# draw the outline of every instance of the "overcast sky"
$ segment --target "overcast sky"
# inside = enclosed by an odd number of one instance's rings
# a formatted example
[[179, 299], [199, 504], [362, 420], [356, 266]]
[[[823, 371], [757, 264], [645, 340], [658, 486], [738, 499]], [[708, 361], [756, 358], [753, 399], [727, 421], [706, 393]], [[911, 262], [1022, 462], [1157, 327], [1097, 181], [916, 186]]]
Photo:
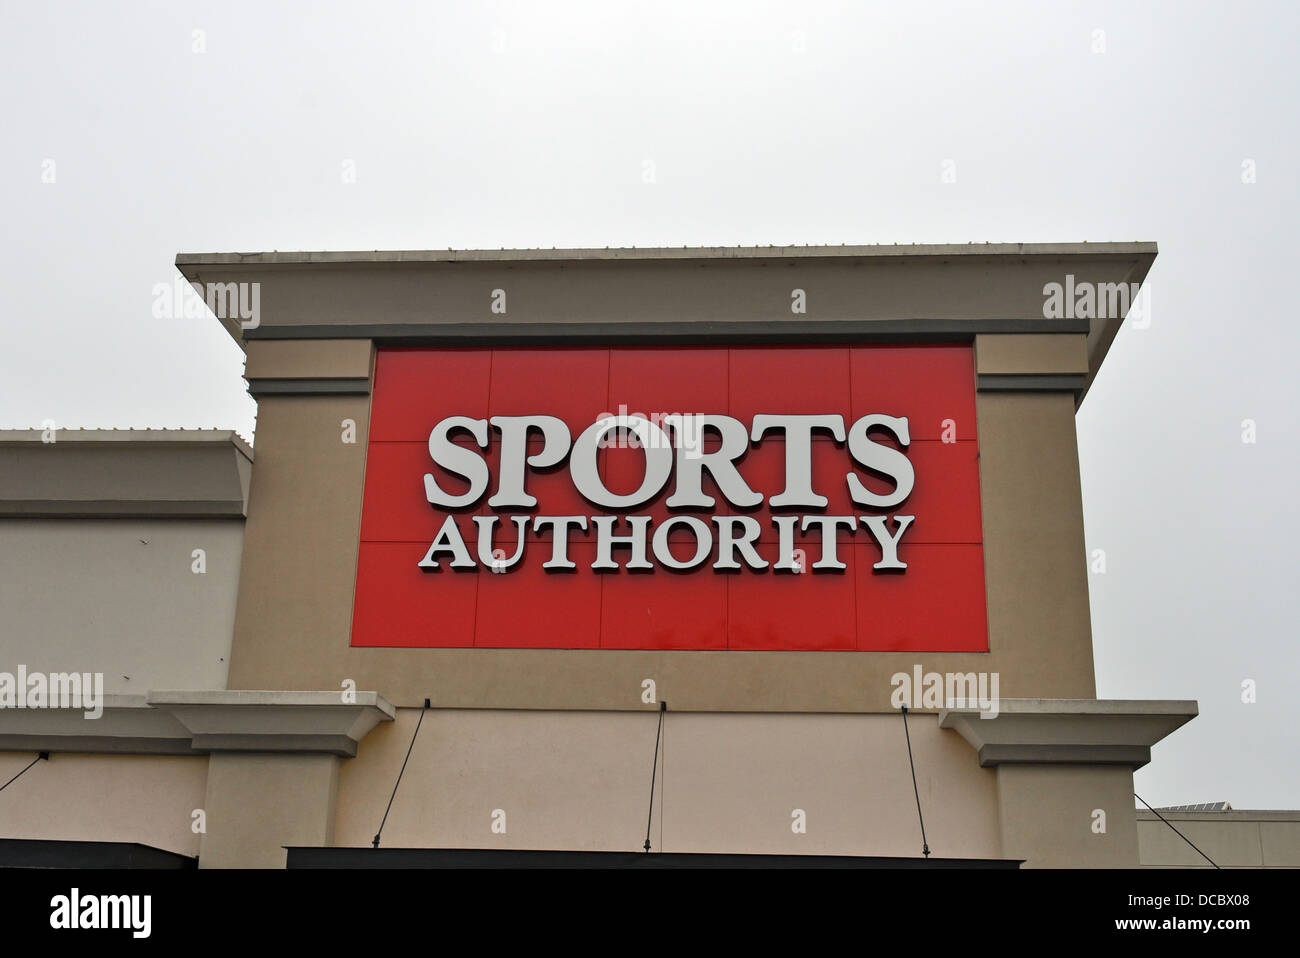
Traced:
[[[1198, 699], [1202, 715], [1157, 747], [1136, 788], [1152, 804], [1229, 800], [1237, 807], [1300, 809], [1297, 562], [1296, 271], [1299, 6], [1293, 3], [787, 3], [324, 3], [21, 3], [3, 0], [0, 47], [3, 333], [0, 361], [0, 426], [216, 426], [253, 433], [255, 408], [241, 379], [242, 355], [213, 319], [153, 319], [153, 285], [172, 282], [177, 251], [1040, 241], [1158, 241], [1161, 250], [1149, 278], [1151, 327], [1122, 330], [1078, 418], [1088, 549], [1105, 551], [1105, 571], [1090, 574], [1099, 696]], [[1257, 682], [1257, 703], [1242, 703], [1242, 681]], [[1243, 442], [1243, 420], [1254, 421], [1257, 441]]]

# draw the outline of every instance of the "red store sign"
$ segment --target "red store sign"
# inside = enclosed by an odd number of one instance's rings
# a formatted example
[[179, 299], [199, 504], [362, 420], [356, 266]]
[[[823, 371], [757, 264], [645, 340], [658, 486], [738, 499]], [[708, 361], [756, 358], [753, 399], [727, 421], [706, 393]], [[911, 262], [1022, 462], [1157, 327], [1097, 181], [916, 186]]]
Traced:
[[352, 635], [354, 646], [617, 649], [988, 651], [973, 368], [969, 346], [755, 347], [697, 347], [380, 349], [375, 373]]

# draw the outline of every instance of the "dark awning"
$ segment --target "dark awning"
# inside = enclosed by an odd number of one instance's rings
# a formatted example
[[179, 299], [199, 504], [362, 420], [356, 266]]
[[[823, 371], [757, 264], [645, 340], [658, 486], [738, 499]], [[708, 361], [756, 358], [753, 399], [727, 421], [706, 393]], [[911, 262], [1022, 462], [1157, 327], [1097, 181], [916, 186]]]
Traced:
[[659, 853], [596, 851], [404, 848], [333, 847], [287, 847], [287, 867], [325, 869], [430, 869], [434, 868], [489, 869], [563, 868], [600, 869], [652, 868], [667, 869], [715, 868], [722, 869], [839, 869], [886, 868], [949, 869], [981, 868], [1016, 869], [1022, 863], [1018, 860], [945, 858], [709, 853]]
[[137, 843], [119, 842], [16, 839], [0, 839], [0, 868], [81, 869], [194, 869], [198, 865], [195, 858]]

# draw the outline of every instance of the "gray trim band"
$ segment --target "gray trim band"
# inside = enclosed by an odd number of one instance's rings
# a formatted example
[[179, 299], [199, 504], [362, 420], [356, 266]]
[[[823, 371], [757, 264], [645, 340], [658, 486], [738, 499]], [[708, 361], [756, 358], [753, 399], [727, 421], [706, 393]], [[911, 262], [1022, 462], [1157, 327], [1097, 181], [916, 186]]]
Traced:
[[216, 752], [248, 752], [318, 754], [355, 757], [358, 742], [380, 722], [394, 720], [394, 707], [375, 692], [354, 692], [346, 703], [341, 692], [209, 691], [157, 691], [144, 695], [105, 695], [101, 717], [89, 721], [81, 708], [0, 709], [0, 752], [61, 752], [129, 754], [201, 755]]
[[979, 748], [978, 756], [980, 767], [990, 767], [1002, 764], [1064, 764], [1121, 765], [1136, 769], [1148, 764], [1150, 760], [1150, 747], [1137, 745], [1098, 744], [989, 744]]
[[1068, 258], [1083, 260], [1103, 260], [1156, 257], [1158, 245], [1149, 241], [1123, 242], [918, 244], [692, 247], [634, 247], [541, 249], [290, 251], [176, 253], [176, 266], [260, 266], [455, 263], [561, 263], [670, 261], [718, 265], [749, 261], [886, 261], [903, 259], [1020, 260]]
[[243, 734], [195, 734], [193, 738], [194, 748], [204, 753], [217, 752], [254, 752], [273, 753], [277, 752], [330, 754], [350, 758], [355, 757], [357, 750], [357, 742], [343, 734], [278, 734], [271, 736], [261, 733]]
[[245, 519], [243, 500], [192, 500], [174, 501], [152, 500], [14, 500], [0, 500], [0, 518], [128, 518]]
[[1061, 391], [1079, 393], [1086, 386], [1087, 374], [977, 374], [976, 381], [978, 391]]
[[194, 747], [189, 736], [177, 738], [155, 737], [114, 737], [107, 735], [68, 735], [28, 733], [24, 734], [0, 734], [0, 752], [40, 752], [63, 753], [172, 755], [196, 756], [207, 753]]
[[897, 320], [664, 322], [530, 323], [312, 324], [276, 326], [265, 324], [243, 331], [244, 340], [327, 339], [374, 339], [378, 345], [544, 345], [556, 342], [606, 344], [613, 342], [632, 344], [662, 344], [667, 341], [707, 344], [735, 343], [884, 342], [971, 341], [978, 334], [1038, 333], [1088, 333], [1089, 324], [1087, 319], [901, 319]]
[[264, 395], [341, 395], [364, 395], [370, 393], [370, 380], [366, 376], [357, 378], [310, 378], [296, 379], [274, 378], [253, 378], [247, 380], [249, 394], [255, 398]]

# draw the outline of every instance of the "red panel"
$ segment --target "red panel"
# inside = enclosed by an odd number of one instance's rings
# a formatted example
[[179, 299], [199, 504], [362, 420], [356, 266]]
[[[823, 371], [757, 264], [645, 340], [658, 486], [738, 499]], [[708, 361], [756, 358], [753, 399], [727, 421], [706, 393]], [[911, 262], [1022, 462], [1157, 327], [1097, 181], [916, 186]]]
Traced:
[[[966, 346], [785, 348], [381, 349], [378, 354], [363, 505], [353, 640], [359, 646], [557, 648], [985, 651], [987, 645], [972, 354]], [[715, 572], [716, 543], [707, 561], [689, 572], [598, 573], [589, 568], [596, 552], [593, 531], [572, 533], [568, 553], [580, 568], [567, 574], [541, 568], [553, 553], [549, 532], [535, 534], [529, 521], [524, 558], [508, 572], [422, 572], [417, 566], [446, 516], [425, 501], [422, 475], [431, 471], [450, 493], [466, 485], [432, 463], [426, 450], [429, 429], [445, 416], [557, 415], [575, 435], [603, 414], [617, 413], [622, 403], [628, 413], [707, 413], [732, 415], [749, 426], [755, 414], [843, 414], [847, 429], [855, 417], [872, 412], [908, 416], [913, 441], [906, 454], [917, 472], [914, 492], [888, 515], [915, 514], [899, 552], [910, 568], [900, 575], [872, 572], [880, 553], [864, 528], [839, 532], [844, 573]], [[737, 512], [707, 478], [704, 489], [718, 501], [714, 508], [669, 511], [664, 502], [676, 487], [675, 473], [651, 502], [630, 510], [610, 510], [590, 504], [573, 488], [567, 461], [543, 472], [529, 470], [525, 487], [540, 503], [531, 510], [502, 510], [493, 545], [513, 554], [516, 544], [511, 515], [649, 515], [653, 529], [673, 515], [695, 515], [717, 533], [710, 516]], [[813, 487], [831, 500], [825, 509], [799, 509], [794, 514], [867, 515], [851, 501], [845, 476], [851, 470], [876, 491], [888, 492], [891, 484], [855, 466], [844, 445], [822, 437], [813, 443]], [[751, 487], [769, 497], [785, 488], [784, 443], [774, 434], [750, 449], [738, 467]], [[627, 493], [640, 484], [645, 454], [634, 447], [601, 450], [600, 470], [612, 492]], [[498, 514], [486, 504], [498, 486], [499, 436], [494, 432], [485, 456], [493, 476], [485, 496], [457, 517], [471, 555], [478, 556], [473, 515]], [[751, 513], [763, 529], [757, 552], [770, 563], [777, 559], [777, 531], [766, 503]], [[820, 558], [820, 534], [796, 537], [810, 567]], [[672, 536], [674, 553], [685, 555], [695, 538], [681, 527]], [[958, 443], [940, 442], [945, 418], [955, 421]], [[624, 566], [628, 553], [620, 547], [613, 555]]]
[[[367, 477], [361, 536], [362, 541], [414, 541], [431, 539], [441, 526], [446, 510], [437, 509], [427, 502], [422, 477], [427, 473], [435, 475], [440, 487], [449, 494], [458, 495], [468, 490], [468, 482], [436, 465], [428, 455], [427, 442], [371, 443], [368, 454]], [[495, 509], [489, 505], [490, 498], [497, 492], [501, 444], [494, 442], [484, 451], [471, 443], [464, 443], [478, 450], [488, 464], [491, 478], [487, 490], [474, 505], [453, 511], [458, 515], [591, 515], [594, 508], [574, 488], [566, 460], [553, 469], [539, 470], [526, 466], [525, 490], [539, 501], [530, 509]], [[541, 449], [540, 440], [530, 440], [530, 455]], [[465, 525], [467, 535], [473, 526]], [[628, 450], [639, 456], [639, 450]]]
[[459, 349], [382, 349], [377, 353], [369, 441], [410, 441], [427, 442], [431, 428], [443, 418], [453, 415], [482, 418], [487, 415], [489, 378], [492, 356], [489, 350]]
[[905, 536], [898, 555], [909, 567], [904, 573], [875, 572], [871, 566], [881, 559], [877, 547], [855, 545], [858, 586], [858, 648], [879, 651], [988, 651], [988, 643], [982, 545], [907, 545]]
[[518, 348], [493, 350], [489, 411], [492, 416], [552, 415], [566, 422], [574, 439], [602, 413], [617, 412], [609, 409], [609, 350], [602, 348], [581, 349]]
[[725, 348], [617, 348], [610, 351], [609, 411], [618, 414], [620, 405], [626, 406], [626, 413], [650, 417], [656, 414], [728, 414], [728, 352]]
[[956, 429], [955, 440], [975, 440], [975, 379], [972, 349], [968, 346], [935, 346], [853, 346], [851, 353], [852, 399], [851, 420], [873, 413], [908, 417], [911, 439], [943, 439], [944, 420], [953, 420]]
[[[855, 581], [852, 550], [841, 549], [839, 558], [850, 568], [844, 573], [760, 573], [744, 572], [731, 576], [728, 581], [728, 612], [729, 648], [733, 650], [853, 650], [856, 646]], [[775, 556], [775, 548], [759, 551], [770, 562]], [[807, 559], [809, 563], [821, 557], [819, 551], [812, 548]]]
[[[361, 536], [362, 541], [429, 541], [441, 526], [447, 511], [430, 505], [426, 497], [423, 478], [426, 473], [435, 475], [440, 487], [449, 494], [458, 495], [468, 490], [469, 483], [432, 463], [426, 442], [379, 443], [371, 442], [368, 453]], [[457, 515], [489, 513], [487, 500], [495, 486], [495, 478], [489, 489], [474, 505], [456, 511]], [[477, 449], [485, 457], [493, 478], [497, 474], [499, 450], [494, 446], [486, 450]]]
[[731, 349], [729, 360], [730, 393], [732, 414], [748, 424], [754, 414], [784, 414], [797, 415], [838, 414], [847, 416], [850, 407], [849, 352], [848, 347], [749, 347]]
[[[526, 546], [524, 555], [518, 564], [501, 573], [481, 571], [478, 595], [476, 647], [596, 649], [600, 643], [601, 577], [589, 568], [595, 557], [595, 545], [571, 541], [568, 548], [569, 558], [579, 566], [573, 573], [549, 572], [541, 567], [551, 556], [550, 545], [537, 543]], [[512, 542], [506, 552], [514, 551]]]
[[[917, 517], [905, 535], [905, 541], [921, 543], [982, 543], [982, 525], [979, 492], [979, 472], [978, 447], [975, 442], [945, 443], [927, 440], [913, 441], [907, 452], [915, 471], [915, 484], [912, 492], [901, 505], [888, 511], [889, 515], [911, 514]], [[892, 486], [888, 481], [878, 479], [860, 468], [854, 470], [872, 491], [888, 492]], [[860, 513], [872, 511], [859, 509]]]
[[360, 547], [353, 624], [353, 646], [427, 647], [465, 647], [473, 644], [477, 585], [482, 573], [449, 571], [426, 572], [417, 567], [429, 543], [362, 543]]
[[[762, 525], [761, 541], [777, 541], [778, 531], [771, 521], [772, 514], [800, 514], [853, 515], [876, 514], [917, 516], [904, 538], [910, 542], [981, 542], [982, 536], [978, 478], [978, 451], [975, 443], [913, 442], [906, 451], [916, 476], [912, 493], [898, 506], [884, 510], [859, 506], [852, 499], [846, 476], [851, 470], [870, 490], [883, 494], [892, 491], [894, 485], [855, 464], [846, 447], [827, 440], [812, 443], [813, 491], [826, 497], [830, 503], [822, 509], [771, 509], [766, 502], [785, 488], [785, 445], [778, 440], [766, 440], [751, 450], [740, 468], [752, 488], [764, 496], [764, 504], [753, 510], [732, 509], [728, 511], [753, 515]], [[847, 529], [839, 530], [841, 540], [849, 536]], [[865, 533], [862, 529], [853, 535], [860, 539]]]
[[[726, 605], [727, 577], [715, 574], [706, 565], [690, 572], [678, 573], [658, 568], [653, 573], [630, 573], [623, 570], [602, 576], [605, 585], [602, 602], [601, 647], [625, 649], [726, 649]], [[681, 558], [688, 558], [692, 551], [681, 548]]]

